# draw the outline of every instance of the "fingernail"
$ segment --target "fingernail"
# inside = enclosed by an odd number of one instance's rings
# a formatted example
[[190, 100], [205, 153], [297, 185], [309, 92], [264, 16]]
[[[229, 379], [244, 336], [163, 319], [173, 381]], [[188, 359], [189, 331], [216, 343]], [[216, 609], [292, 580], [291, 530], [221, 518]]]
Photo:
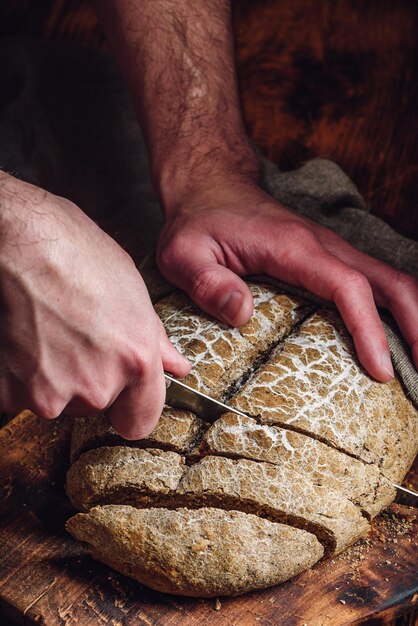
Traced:
[[386, 371], [390, 377], [391, 378], [395, 377], [394, 376], [394, 371], [390, 355], [389, 353], [384, 353], [381, 357], [381, 363], [382, 369]]
[[238, 291], [233, 291], [224, 295], [220, 302], [220, 313], [223, 319], [229, 324], [233, 325], [237, 319], [242, 308], [244, 303], [244, 297], [242, 293]]

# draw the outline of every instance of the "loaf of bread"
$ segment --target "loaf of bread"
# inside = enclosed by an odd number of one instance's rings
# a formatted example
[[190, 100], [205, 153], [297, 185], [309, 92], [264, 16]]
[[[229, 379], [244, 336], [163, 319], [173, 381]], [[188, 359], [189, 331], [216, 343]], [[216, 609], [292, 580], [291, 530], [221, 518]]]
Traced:
[[246, 412], [248, 418], [228, 412], [211, 425], [190, 412], [165, 407], [158, 425], [147, 439], [136, 442], [123, 441], [113, 430], [105, 416], [75, 419], [66, 491], [78, 513], [66, 523], [73, 536], [87, 545], [93, 557], [159, 591], [196, 596], [234, 595], [277, 584], [314, 565], [320, 559], [338, 553], [369, 532], [369, 521], [395, 499], [392, 482], [402, 481], [418, 451], [418, 413], [406, 397], [398, 380], [382, 385], [371, 380], [357, 362], [351, 341], [337, 313], [324, 309], [315, 311], [302, 300], [279, 293], [273, 286], [250, 284], [255, 304], [253, 318], [244, 326], [232, 330], [201, 312], [182, 294], [176, 291], [155, 305], [173, 343], [192, 361], [192, 369], [185, 382]]
[[122, 447], [114, 447], [85, 452], [72, 466], [67, 476], [67, 492], [74, 506], [81, 511], [86, 511], [99, 503], [129, 504], [136, 507], [159, 506], [174, 508], [179, 505], [190, 508], [213, 507], [244, 511], [261, 515], [273, 521], [285, 522], [291, 520], [293, 525], [315, 533], [322, 541], [328, 554], [339, 552], [368, 531], [368, 523], [356, 506], [341, 494], [326, 487], [316, 485], [303, 475], [289, 469], [243, 459], [234, 460], [222, 457], [208, 456], [190, 467], [186, 465], [183, 458], [175, 453], [155, 450], [134, 450]]
[[226, 413], [212, 425], [203, 437], [201, 449], [204, 453], [269, 462], [278, 466], [302, 473], [314, 483], [338, 492], [358, 506], [370, 520], [392, 502], [395, 496], [395, 491], [390, 482], [381, 472], [376, 464], [363, 462], [304, 434], [283, 428], [258, 423], [255, 419], [243, 417], [233, 413]]

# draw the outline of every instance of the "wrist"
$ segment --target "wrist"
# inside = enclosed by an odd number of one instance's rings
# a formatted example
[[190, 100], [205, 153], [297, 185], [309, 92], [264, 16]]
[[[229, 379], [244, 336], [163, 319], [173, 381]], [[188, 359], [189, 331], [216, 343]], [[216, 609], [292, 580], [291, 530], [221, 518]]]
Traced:
[[185, 203], [188, 197], [206, 188], [211, 188], [224, 181], [242, 181], [258, 183], [260, 174], [260, 165], [259, 160], [246, 138], [228, 145], [222, 140], [217, 142], [213, 141], [211, 145], [187, 145], [179, 146], [170, 153], [160, 158], [151, 158], [151, 172], [155, 188], [159, 196], [162, 207], [166, 216], [174, 212]]

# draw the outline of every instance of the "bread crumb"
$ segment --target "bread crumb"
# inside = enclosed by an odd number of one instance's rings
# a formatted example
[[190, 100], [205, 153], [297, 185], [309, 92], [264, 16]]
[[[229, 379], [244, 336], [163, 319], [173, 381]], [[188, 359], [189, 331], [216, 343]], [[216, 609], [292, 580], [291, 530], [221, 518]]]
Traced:
[[220, 598], [216, 598], [214, 605], [214, 609], [215, 611], [219, 611], [220, 610], [222, 605], [219, 599]]
[[204, 551], [207, 548], [208, 544], [205, 540], [201, 539], [199, 542], [195, 543], [192, 547], [192, 551], [195, 552], [200, 552]]

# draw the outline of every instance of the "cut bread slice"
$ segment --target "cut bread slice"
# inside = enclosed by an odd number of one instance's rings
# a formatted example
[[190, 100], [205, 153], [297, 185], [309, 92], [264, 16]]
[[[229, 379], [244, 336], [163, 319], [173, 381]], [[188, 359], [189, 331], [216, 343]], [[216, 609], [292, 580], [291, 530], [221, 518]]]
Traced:
[[73, 463], [84, 451], [104, 446], [116, 446], [120, 445], [145, 448], [156, 447], [165, 450], [171, 450], [181, 453], [185, 453], [192, 449], [199, 440], [203, 429], [203, 421], [191, 412], [172, 408], [166, 405], [156, 426], [150, 435], [144, 439], [128, 441], [119, 436], [112, 427], [106, 415], [101, 414], [96, 416], [75, 418], [72, 433], [70, 457]]
[[163, 508], [138, 509], [128, 506], [110, 505], [93, 508], [88, 514], [78, 514], [68, 520], [66, 527], [75, 538], [87, 544], [93, 557], [126, 575], [158, 591], [189, 596], [208, 597], [222, 595], [235, 595], [275, 585], [292, 577], [315, 564], [323, 556], [323, 548], [314, 536], [306, 531], [271, 522], [253, 515], [235, 511], [226, 511], [213, 508], [167, 510]]
[[273, 521], [284, 522], [309, 531], [315, 534], [324, 546], [327, 554], [335, 554], [368, 533], [370, 526], [357, 507], [339, 493], [335, 492], [328, 488], [316, 485], [303, 475], [293, 471], [267, 463], [258, 462], [242, 459], [235, 460], [213, 456], [207, 456], [201, 461], [192, 466], [181, 480], [176, 493], [185, 495], [184, 506], [208, 506], [245, 511], [265, 517]]
[[72, 464], [67, 474], [66, 489], [67, 494], [75, 508], [85, 512], [98, 503], [112, 503], [136, 501], [141, 500], [142, 504], [157, 496], [172, 493], [177, 487], [182, 476], [188, 469], [182, 456], [174, 452], [154, 449], [140, 449], [119, 446], [94, 449], [83, 453], [76, 462]]
[[311, 480], [314, 484], [329, 488], [358, 505], [369, 518], [373, 518], [395, 499], [396, 491], [375, 464], [367, 464], [343, 453], [309, 436], [282, 428], [258, 423], [253, 419], [240, 416], [233, 413], [226, 413], [211, 426], [204, 436], [200, 448], [202, 454], [214, 454], [234, 458], [242, 458], [273, 463], [278, 466], [302, 473]]
[[67, 492], [74, 506], [84, 512], [98, 503], [107, 504], [129, 504], [137, 507], [158, 506], [169, 508], [185, 507], [198, 508], [204, 506], [245, 511], [268, 518], [273, 521], [288, 523], [315, 533], [326, 548], [327, 553], [337, 553], [368, 532], [369, 526], [357, 507], [341, 494], [328, 488], [316, 485], [303, 475], [297, 472], [267, 463], [261, 463], [242, 459], [236, 460], [213, 456], [208, 456], [188, 469], [183, 458], [175, 453], [155, 450], [140, 450], [120, 447], [116, 448], [102, 448], [84, 453], [70, 469], [67, 476]]

